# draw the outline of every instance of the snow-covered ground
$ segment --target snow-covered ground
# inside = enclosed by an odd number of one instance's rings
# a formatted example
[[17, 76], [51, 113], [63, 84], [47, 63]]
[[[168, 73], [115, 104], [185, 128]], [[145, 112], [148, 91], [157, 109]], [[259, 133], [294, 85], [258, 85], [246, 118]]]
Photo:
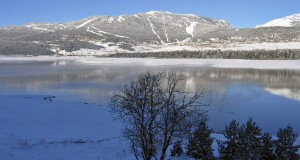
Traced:
[[243, 68], [266, 69], [292, 69], [299, 70], [300, 68], [300, 60], [250, 60], [228, 59], [166, 59], [144, 58], [85, 58], [83, 59], [77, 60], [77, 62], [91, 64], [136, 64], [152, 66], [156, 66], [179, 65], [187, 65], [204, 66], [220, 68]]
[[[60, 55], [85, 56], [92, 56], [97, 55], [99, 56], [120, 53], [140, 53], [155, 52], [153, 53], [162, 52], [186, 51], [207, 51], [211, 50], [232, 51], [241, 51], [264, 50], [281, 50], [296, 49], [296, 50], [300, 49], [300, 42], [281, 42], [273, 43], [269, 42], [257, 43], [242, 43], [220, 44], [214, 44], [206, 46], [202, 46], [201, 44], [184, 44], [191, 40], [191, 38], [188, 38], [182, 41], [178, 41], [178, 43], [165, 43], [161, 38], [155, 31], [153, 26], [153, 32], [161, 42], [163, 44], [140, 44], [131, 46], [133, 51], [126, 50], [119, 46], [123, 43], [108, 43], [93, 41], [89, 41], [89, 43], [102, 46], [103, 48], [97, 50], [95, 49], [85, 49], [83, 48], [79, 50], [70, 52], [66, 52], [65, 50], [60, 50], [57, 46], [53, 46], [52, 51]], [[107, 34], [112, 35], [112, 34], [100, 30], [96, 28], [88, 28], [88, 31], [104, 37], [103, 33]], [[120, 35], [113, 35], [113, 36], [125, 38], [130, 38]], [[240, 37], [232, 37], [232, 39], [236, 39]], [[167, 33], [165, 33], [168, 40], [169, 39]], [[192, 23], [190, 27], [194, 27]], [[191, 29], [190, 33], [194, 32]]]
[[[186, 45], [166, 44], [158, 46], [147, 46], [151, 48], [142, 48], [142, 46], [143, 45], [134, 47], [137, 50], [133, 52], [163, 52], [170, 51], [168, 52], [175, 51], [185, 51], [183, 50], [190, 51], [200, 51], [211, 50], [215, 50], [219, 49], [223, 51], [230, 50], [237, 51], [241, 51], [262, 50], [274, 50], [283, 49], [281, 50], [288, 49], [300, 49], [300, 42], [280, 42], [274, 43], [268, 42], [265, 42], [261, 43], [234, 43], [226, 45], [213, 46], [209, 47], [210, 46], [198, 46], [198, 47], [190, 45]], [[232, 37], [235, 38], [237, 37]]]
[[264, 43], [259, 43], [241, 44], [232, 44], [228, 47], [219, 48], [222, 50], [256, 50], [274, 50], [283, 49], [281, 50], [288, 49], [300, 49], [300, 42], [288, 42], [284, 43], [284, 42], [273, 43], [267, 42], [262, 42]]
[[300, 60], [252, 60], [230, 59], [168, 59], [146, 58], [98, 58], [90, 56], [63, 56], [59, 57], [53, 56], [47, 56], [25, 57], [10, 57], [4, 56], [0, 57], [0, 61], [42, 61], [59, 60], [74, 61], [79, 63], [90, 64], [99, 64], [97, 65], [106, 64], [122, 65], [126, 64], [133, 65], [157, 66], [185, 65], [196, 66], [201, 66], [221, 68], [241, 68], [264, 69], [285, 69], [300, 70]]

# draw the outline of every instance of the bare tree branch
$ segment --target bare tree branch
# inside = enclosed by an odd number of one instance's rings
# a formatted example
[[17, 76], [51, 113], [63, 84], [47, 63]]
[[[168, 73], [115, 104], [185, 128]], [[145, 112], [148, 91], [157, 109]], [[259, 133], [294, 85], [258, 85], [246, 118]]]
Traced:
[[138, 76], [137, 80], [119, 87], [118, 93], [111, 97], [109, 104], [112, 113], [114, 114], [123, 121], [124, 127], [123, 133], [125, 138], [129, 140], [136, 159], [141, 158], [145, 160], [158, 159], [162, 160], [165, 158], [167, 150], [171, 144], [186, 137], [190, 133], [192, 129], [201, 119], [206, 118], [206, 112], [199, 107], [207, 105], [198, 101], [206, 94], [206, 89], [202, 87], [197, 89], [195, 92], [188, 92], [180, 89], [180, 85], [184, 79], [183, 75], [177, 75], [173, 73], [166, 73], [162, 72], [157, 74], [153, 74], [148, 72]]

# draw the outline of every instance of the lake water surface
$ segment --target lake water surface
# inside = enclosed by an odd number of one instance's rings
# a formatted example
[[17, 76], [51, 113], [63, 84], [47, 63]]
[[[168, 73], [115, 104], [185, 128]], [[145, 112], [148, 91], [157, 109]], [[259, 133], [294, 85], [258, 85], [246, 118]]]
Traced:
[[194, 66], [158, 66], [103, 64], [95, 65], [82, 64], [71, 61], [58, 60], [56, 61], [0, 61], [0, 94], [5, 95], [22, 95], [33, 94], [54, 95], [58, 101], [96, 103], [105, 107], [108, 99], [116, 90], [118, 85], [123, 84], [135, 79], [138, 74], [146, 71], [157, 72], [164, 71], [169, 72], [173, 72], [184, 75], [185, 81], [181, 84], [184, 89], [192, 91], [198, 87], [204, 86], [207, 90], [206, 96], [201, 100], [205, 103], [210, 103], [209, 107], [205, 107], [209, 112], [209, 125], [217, 131], [223, 130], [225, 125], [234, 118], [244, 123], [250, 116], [254, 119], [264, 131], [270, 132], [273, 134], [281, 127], [285, 127], [289, 124], [294, 127], [295, 131], [300, 135], [300, 70], [266, 70], [244, 69], [228, 69]]

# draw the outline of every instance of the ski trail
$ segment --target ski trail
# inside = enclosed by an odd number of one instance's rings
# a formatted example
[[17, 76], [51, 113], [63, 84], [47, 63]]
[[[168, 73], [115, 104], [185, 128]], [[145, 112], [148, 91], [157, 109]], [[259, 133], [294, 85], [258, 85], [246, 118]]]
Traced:
[[164, 27], [165, 35], [167, 39], [167, 42], [169, 42], [169, 38], [167, 32], [166, 24], [165, 17], [163, 18], [164, 22]]
[[154, 29], [154, 27], [149, 18], [148, 16], [147, 19], [149, 23], [153, 33], [154, 33], [161, 42], [163, 45], [165, 43], [161, 38], [156, 32]]
[[82, 28], [83, 27], [95, 20], [97, 19], [95, 16], [94, 18], [87, 21], [76, 27], [76, 29]]
[[91, 27], [96, 30], [97, 30], [97, 32], [106, 34], [110, 35], [121, 38], [131, 38], [129, 37], [123, 36], [121, 35], [117, 35], [103, 31], [93, 26]]
[[88, 32], [101, 36], [105, 38], [108, 38], [100, 33], [95, 32], [89, 29], [91, 28], [89, 26], [87, 29]]

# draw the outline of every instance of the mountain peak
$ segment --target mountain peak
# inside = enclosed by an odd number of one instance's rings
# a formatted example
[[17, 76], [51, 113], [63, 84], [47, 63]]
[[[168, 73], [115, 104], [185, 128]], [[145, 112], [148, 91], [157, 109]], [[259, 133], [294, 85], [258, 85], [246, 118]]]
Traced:
[[167, 11], [148, 11], [150, 12], [146, 12], [145, 14], [149, 14], [153, 15], [158, 14], [167, 14], [180, 15], [189, 16], [200, 17], [198, 15], [192, 14], [184, 14], [174, 13]]
[[146, 14], [152, 14], [150, 15], [155, 14], [173, 14], [173, 13], [166, 11], [148, 11], [150, 12], [146, 12]]
[[284, 27], [290, 27], [299, 26], [300, 24], [300, 13], [296, 14], [295, 14], [281, 18], [275, 19], [264, 24], [256, 26], [256, 28], [271, 27], [279, 27], [277, 26]]

